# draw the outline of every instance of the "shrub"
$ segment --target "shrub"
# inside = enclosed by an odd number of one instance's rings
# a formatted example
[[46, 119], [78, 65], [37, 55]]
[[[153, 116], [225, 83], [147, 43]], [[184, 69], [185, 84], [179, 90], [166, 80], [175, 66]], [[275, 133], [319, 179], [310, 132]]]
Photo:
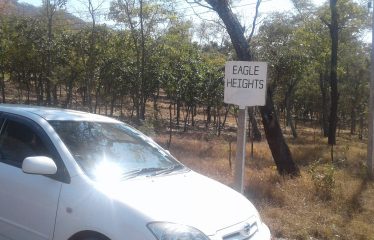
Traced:
[[328, 163], [321, 165], [319, 161], [317, 161], [311, 165], [310, 171], [313, 183], [315, 188], [316, 194], [321, 200], [331, 200], [333, 196], [333, 194], [335, 187], [335, 170], [333, 165], [329, 163]]

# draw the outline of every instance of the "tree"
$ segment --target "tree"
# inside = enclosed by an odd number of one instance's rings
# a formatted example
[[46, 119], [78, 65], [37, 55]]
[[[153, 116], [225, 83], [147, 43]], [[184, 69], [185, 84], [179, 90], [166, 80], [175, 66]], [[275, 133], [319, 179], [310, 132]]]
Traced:
[[56, 84], [52, 80], [53, 58], [52, 52], [53, 46], [53, 34], [52, 30], [53, 24], [53, 20], [56, 12], [60, 9], [65, 6], [67, 0], [43, 0], [44, 13], [47, 20], [47, 41], [46, 52], [47, 50], [46, 57], [46, 70], [45, 79], [46, 85], [46, 101], [49, 106], [52, 102], [51, 101], [51, 91], [53, 91], [53, 102], [55, 106], [57, 103], [57, 88]]
[[[343, 127], [348, 127], [352, 135], [357, 134], [357, 123], [359, 123], [359, 138], [362, 139], [363, 115], [365, 115], [367, 111], [367, 100], [369, 97], [369, 92], [368, 85], [370, 77], [369, 67], [370, 57], [368, 49], [360, 40], [352, 39], [349, 41], [342, 41], [340, 45], [341, 46], [340, 57], [340, 66], [339, 70], [340, 80], [339, 91], [343, 97], [339, 98], [339, 112], [343, 122], [346, 118], [347, 123], [342, 122]], [[344, 40], [344, 36], [342, 36], [342, 40]]]
[[2, 6], [0, 3], [0, 82], [2, 101], [4, 103], [6, 102], [5, 95], [5, 83], [6, 63], [8, 58], [8, 54], [6, 53], [10, 43], [8, 39], [9, 29], [8, 19], [2, 14], [3, 10], [6, 7], [5, 2]]
[[158, 48], [155, 44], [162, 33], [160, 30], [163, 24], [167, 25], [169, 18], [173, 15], [171, 11], [156, 1], [132, 0], [118, 0], [112, 2], [111, 5], [110, 14], [111, 18], [122, 24], [130, 33], [135, 51], [136, 66], [138, 75], [134, 86], [134, 106], [136, 110], [136, 115], [138, 119], [143, 120], [145, 119], [145, 109], [148, 98], [151, 97], [155, 90], [152, 75], [151, 65], [148, 58], [152, 55], [153, 50]]
[[332, 145], [332, 146], [336, 144], [336, 133], [338, 118], [338, 104], [339, 100], [338, 77], [338, 52], [340, 35], [342, 35], [344, 31], [348, 34], [349, 38], [355, 37], [358, 32], [360, 32], [361, 28], [365, 22], [362, 15], [366, 12], [363, 7], [349, 0], [342, 0], [338, 2], [337, 0], [330, 0], [329, 7], [330, 12], [329, 16], [331, 20], [327, 22], [325, 15], [320, 16], [320, 19], [325, 23], [329, 30], [329, 34], [331, 39], [330, 71], [330, 100], [331, 100], [329, 121], [328, 144]]
[[92, 91], [94, 87], [96, 82], [96, 78], [97, 58], [98, 58], [96, 42], [97, 42], [97, 31], [96, 21], [98, 10], [104, 1], [100, 1], [96, 5], [93, 0], [87, 0], [87, 8], [91, 18], [91, 24], [89, 34], [88, 51], [86, 64], [85, 69], [85, 82], [84, 80], [85, 85], [83, 89], [84, 93], [84, 97], [83, 102], [84, 105], [88, 106], [90, 112], [94, 111], [93, 110], [92, 105]]
[[305, 66], [308, 65], [308, 56], [304, 50], [305, 48], [303, 39], [300, 38], [300, 21], [298, 16], [290, 16], [286, 14], [280, 14], [276, 13], [266, 20], [259, 29], [259, 33], [254, 37], [252, 46], [255, 50], [257, 59], [263, 60], [267, 61], [270, 66], [269, 70], [269, 75], [272, 80], [269, 86], [276, 95], [275, 101], [279, 110], [285, 110], [285, 122], [287, 126], [290, 126], [293, 137], [296, 138], [297, 134], [293, 118], [294, 106], [294, 96], [305, 70]]
[[191, 65], [195, 60], [197, 48], [192, 46], [189, 33], [190, 23], [176, 22], [167, 32], [161, 40], [163, 43], [161, 50], [161, 54], [165, 60], [161, 65], [163, 74], [161, 85], [170, 100], [170, 107], [175, 104], [176, 108], [176, 126], [179, 127], [181, 112], [181, 110], [183, 103], [187, 98], [185, 94], [188, 90], [188, 85], [192, 76]]
[[34, 19], [15, 17], [7, 22], [7, 40], [8, 44], [6, 46], [5, 53], [7, 57], [5, 64], [5, 70], [9, 76], [9, 80], [13, 82], [17, 86], [18, 96], [18, 101], [23, 103], [23, 92], [25, 89], [27, 93], [26, 98], [26, 103], [29, 103], [30, 99], [30, 95], [33, 87], [37, 90], [39, 81], [42, 77], [44, 67], [42, 63], [43, 55], [42, 53], [46, 43], [43, 24], [38, 19]]
[[[332, 136], [331, 132], [335, 136], [338, 121], [333, 126], [331, 120], [334, 118], [331, 110], [335, 111], [334, 104], [339, 104], [343, 109], [336, 107], [336, 120], [343, 121], [345, 105], [340, 105], [343, 100], [339, 98], [333, 100], [334, 96], [338, 98], [340, 90], [345, 88], [346, 73], [352, 73], [352, 67], [350, 71], [346, 71], [348, 65], [352, 66], [353, 62], [362, 62], [354, 52], [358, 48], [365, 45], [360, 39], [361, 33], [368, 27], [368, 22], [366, 6], [362, 5], [350, 0], [344, 0], [336, 1], [335, 6], [333, 10], [337, 12], [338, 22], [337, 32], [339, 40], [339, 48], [334, 50], [334, 54], [338, 54], [335, 59], [332, 55], [332, 40], [331, 35], [332, 25], [331, 20], [332, 14], [330, 4], [326, 4], [317, 8], [311, 4], [309, 0], [295, 0], [293, 1], [298, 11], [299, 18], [302, 22], [298, 28], [299, 33], [299, 37], [304, 46], [303, 52], [308, 56], [309, 62], [303, 77], [303, 85], [310, 87], [313, 85], [306, 81], [314, 81], [318, 84], [320, 91], [320, 96], [315, 98], [314, 103], [304, 107], [307, 109], [313, 109], [320, 117], [321, 126], [325, 137]], [[335, 85], [334, 80], [330, 81], [333, 76], [331, 68], [339, 58], [342, 63], [337, 62], [336, 71], [336, 78], [340, 80], [336, 82], [336, 89], [331, 85]], [[303, 93], [311, 96], [312, 91], [305, 90]], [[345, 63], [349, 58], [352, 62], [349, 64]], [[299, 100], [300, 104], [303, 101]]]
[[[299, 175], [299, 170], [297, 166], [294, 162], [290, 151], [282, 133], [277, 116], [276, 115], [272, 98], [272, 93], [270, 89], [267, 94], [265, 106], [260, 107], [261, 114], [267, 140], [279, 173], [283, 175], [285, 174], [293, 176]], [[233, 13], [226, 1], [214, 0], [205, 0], [220, 17], [224, 23], [228, 32], [237, 55], [238, 59], [244, 61], [251, 61], [252, 59], [249, 44], [244, 35], [244, 30], [238, 20]]]
[[87, 45], [86, 36], [87, 35], [85, 31], [80, 31], [78, 32], [72, 32], [65, 34], [60, 35], [56, 38], [59, 43], [60, 49], [61, 54], [58, 60], [59, 64], [56, 66], [55, 70], [56, 74], [60, 76], [65, 87], [66, 97], [62, 102], [62, 106], [66, 108], [73, 108], [73, 93], [74, 89], [78, 88], [80, 82], [83, 82], [82, 78], [84, 74], [84, 59], [85, 53], [84, 49]]
[[338, 79], [337, 78], [338, 56], [339, 35], [338, 14], [336, 5], [338, 0], [330, 0], [331, 22], [326, 24], [329, 26], [331, 41], [331, 51], [330, 74], [330, 82], [331, 106], [329, 122], [329, 126], [328, 143], [331, 145], [335, 145], [336, 143], [337, 113], [338, 115], [338, 88], [337, 83]]

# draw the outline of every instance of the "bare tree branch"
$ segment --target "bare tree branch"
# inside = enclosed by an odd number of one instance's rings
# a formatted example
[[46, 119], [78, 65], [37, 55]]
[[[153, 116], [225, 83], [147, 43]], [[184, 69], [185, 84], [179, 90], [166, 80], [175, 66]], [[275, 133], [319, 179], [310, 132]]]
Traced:
[[200, 0], [193, 1], [190, 1], [186, 0], [186, 1], [189, 5], [191, 9], [198, 18], [203, 21], [212, 22], [218, 24], [222, 27], [226, 27], [219, 21], [213, 20], [204, 18], [200, 16], [200, 15], [191, 4], [195, 4], [195, 3], [201, 6], [209, 9], [213, 11], [215, 10], [211, 7], [204, 5], [199, 2], [196, 2]]
[[255, 30], [257, 18], [258, 17], [259, 7], [261, 3], [262, 0], [257, 0], [255, 14], [252, 24], [252, 27], [251, 32], [249, 36], [248, 41], [250, 42], [253, 36]]
[[320, 20], [330, 29], [331, 29], [331, 25], [328, 21], [327, 23], [327, 20], [322, 17], [320, 17]]
[[187, 0], [185, 1], [189, 4], [196, 4], [203, 7], [208, 9], [213, 10], [213, 8], [207, 5], [201, 3], [201, 0], [195, 0], [191, 1]]
[[[266, 138], [279, 174], [283, 175], [298, 176], [300, 175], [300, 170], [293, 160], [292, 155], [283, 135], [275, 109], [271, 89], [267, 88], [266, 102], [265, 106], [259, 107], [265, 132]], [[206, 0], [208, 4], [210, 4], [220, 17], [225, 25], [236, 53], [239, 60], [244, 61], [251, 61], [252, 57], [249, 44], [244, 35], [244, 30], [237, 18], [232, 11], [225, 0]]]

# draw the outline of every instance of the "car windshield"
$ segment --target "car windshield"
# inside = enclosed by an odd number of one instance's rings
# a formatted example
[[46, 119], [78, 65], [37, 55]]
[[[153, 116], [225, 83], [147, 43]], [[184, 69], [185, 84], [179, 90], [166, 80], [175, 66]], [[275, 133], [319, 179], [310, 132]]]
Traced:
[[174, 159], [170, 154], [155, 143], [154, 141], [123, 123], [92, 122], [86, 121], [50, 121], [50, 123], [63, 141], [77, 162], [88, 176], [100, 180], [100, 178], [119, 178], [122, 180], [142, 175], [151, 175], [166, 174], [178, 170], [185, 169], [184, 166]]

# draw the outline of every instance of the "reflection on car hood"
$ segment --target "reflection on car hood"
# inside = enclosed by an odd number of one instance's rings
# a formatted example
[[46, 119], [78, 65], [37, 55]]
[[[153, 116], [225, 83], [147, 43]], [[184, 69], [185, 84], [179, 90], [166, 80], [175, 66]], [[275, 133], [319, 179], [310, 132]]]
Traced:
[[191, 171], [190, 172], [163, 176], [138, 178], [126, 181], [117, 186], [115, 198], [126, 205], [142, 213], [155, 221], [162, 221], [178, 223], [196, 227], [208, 235], [213, 235], [216, 231], [233, 225], [246, 220], [251, 216], [256, 215], [256, 210], [250, 202], [240, 194], [228, 187], [215, 181]]

